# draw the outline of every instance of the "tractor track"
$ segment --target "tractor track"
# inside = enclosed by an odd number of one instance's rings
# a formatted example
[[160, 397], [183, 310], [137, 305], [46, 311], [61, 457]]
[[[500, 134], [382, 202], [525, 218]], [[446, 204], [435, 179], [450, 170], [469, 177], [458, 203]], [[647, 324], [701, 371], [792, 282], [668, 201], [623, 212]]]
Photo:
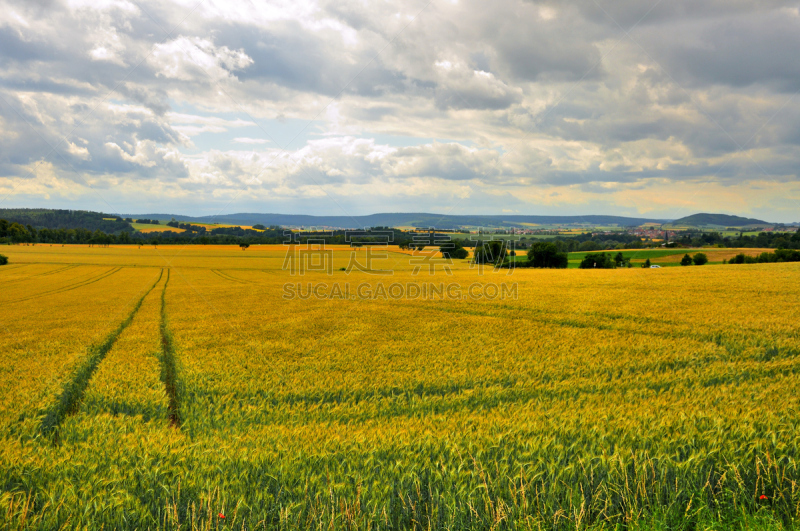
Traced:
[[46, 296], [70, 291], [102, 280], [116, 273], [122, 269], [122, 267], [117, 267], [90, 278], [77, 283], [23, 298], [6, 302], [10, 304], [15, 303], [22, 302]]
[[168, 327], [166, 307], [166, 292], [171, 272], [167, 269], [167, 277], [164, 284], [161, 295], [161, 314], [160, 329], [162, 349], [160, 359], [162, 369], [161, 372], [161, 379], [164, 384], [169, 403], [169, 420], [172, 427], [180, 428], [181, 424], [179, 400], [178, 381], [176, 362], [176, 358], [171, 334]]
[[44, 435], [54, 437], [54, 441], [58, 442], [58, 433], [60, 425], [69, 415], [73, 414], [78, 410], [92, 375], [106, 355], [111, 349], [122, 332], [129, 326], [145, 299], [159, 283], [163, 275], [163, 268], [157, 279], [138, 300], [129, 314], [101, 343], [89, 347], [88, 355], [84, 361], [75, 371], [70, 379], [65, 384], [57, 401], [46, 411], [39, 430]]

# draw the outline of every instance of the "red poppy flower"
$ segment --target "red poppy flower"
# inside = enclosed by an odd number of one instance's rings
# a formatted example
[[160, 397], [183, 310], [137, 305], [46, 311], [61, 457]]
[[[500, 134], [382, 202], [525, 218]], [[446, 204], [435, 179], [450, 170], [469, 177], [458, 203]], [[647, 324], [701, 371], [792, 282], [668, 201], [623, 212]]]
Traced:
[[225, 515], [224, 514], [220, 512], [218, 515], [219, 518], [221, 519], [225, 519]]
[[759, 500], [767, 500], [768, 498], [767, 496], [762, 494], [759, 498]]

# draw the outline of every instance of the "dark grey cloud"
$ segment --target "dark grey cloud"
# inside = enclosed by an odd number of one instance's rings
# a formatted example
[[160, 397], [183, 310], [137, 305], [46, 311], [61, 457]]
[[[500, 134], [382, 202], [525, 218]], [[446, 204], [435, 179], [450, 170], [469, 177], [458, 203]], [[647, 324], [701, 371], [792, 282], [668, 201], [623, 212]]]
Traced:
[[659, 28], [649, 28], [637, 32], [636, 38], [653, 58], [678, 82], [692, 88], [718, 84], [744, 88], [749, 85], [768, 85], [785, 92], [796, 92], [800, 86], [800, 56], [796, 53], [800, 46], [800, 15], [787, 9], [736, 15], [727, 15]]
[[732, 15], [744, 14], [749, 15], [771, 11], [784, 7], [796, 7], [796, 2], [784, 0], [669, 0], [575, 0], [566, 4], [550, 0], [534, 0], [533, 4], [544, 4], [558, 9], [568, 5], [577, 9], [586, 20], [613, 28], [629, 30], [634, 26], [670, 25], [674, 27], [693, 21], [715, 19]]

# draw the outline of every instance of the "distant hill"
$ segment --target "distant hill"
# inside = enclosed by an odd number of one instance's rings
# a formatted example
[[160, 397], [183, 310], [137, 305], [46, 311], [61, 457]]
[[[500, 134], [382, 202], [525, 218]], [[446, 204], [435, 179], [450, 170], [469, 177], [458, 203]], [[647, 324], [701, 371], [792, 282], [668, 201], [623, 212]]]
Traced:
[[670, 224], [674, 226], [695, 226], [714, 225], [728, 227], [738, 227], [754, 225], [767, 225], [771, 224], [762, 220], [731, 215], [719, 214], [699, 213], [672, 221]]
[[607, 226], [611, 225], [626, 226], [636, 226], [648, 223], [662, 223], [669, 221], [650, 218], [635, 218], [599, 215], [575, 216], [480, 215], [469, 216], [426, 213], [382, 213], [363, 216], [324, 216], [250, 213], [238, 213], [216, 216], [205, 216], [195, 217], [167, 214], [144, 214], [132, 216], [166, 220], [174, 217], [177, 221], [201, 223], [216, 223], [251, 226], [255, 224], [300, 227], [358, 228], [383, 226], [396, 227], [433, 227], [441, 229], [449, 229], [463, 226], [500, 228], [513, 226], [518, 227], [525, 223], [545, 225], [578, 225]]
[[[601, 215], [565, 216], [509, 215], [453, 215], [429, 213], [380, 213], [363, 216], [323, 216], [265, 213], [236, 213], [223, 215], [194, 217], [175, 214], [150, 214], [122, 215], [126, 217], [165, 220], [174, 219], [181, 222], [210, 223], [250, 226], [257, 224], [290, 227], [324, 227], [340, 229], [374, 227], [411, 227], [447, 229], [462, 227], [475, 227], [498, 228], [521, 227], [525, 224], [575, 226], [638, 226], [646, 224], [668, 224], [672, 226], [705, 226], [738, 227], [771, 224], [762, 220], [722, 214], [699, 213], [673, 221], [662, 219]], [[82, 228], [110, 233], [133, 230], [130, 224], [114, 215], [78, 210], [36, 209], [0, 209], [0, 218], [37, 228], [66, 229]]]
[[31, 209], [0, 209], [0, 218], [23, 225], [30, 225], [37, 229], [45, 228], [50, 229], [75, 229], [80, 228], [93, 231], [98, 230], [107, 233], [130, 232], [134, 230], [129, 223], [125, 222], [113, 215], [81, 210]]

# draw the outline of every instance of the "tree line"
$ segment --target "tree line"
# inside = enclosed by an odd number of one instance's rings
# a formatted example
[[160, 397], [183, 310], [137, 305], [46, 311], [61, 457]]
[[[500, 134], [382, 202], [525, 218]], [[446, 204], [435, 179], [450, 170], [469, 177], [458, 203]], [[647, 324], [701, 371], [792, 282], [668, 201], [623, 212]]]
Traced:
[[743, 253], [738, 254], [727, 262], [730, 264], [745, 264], [766, 263], [789, 262], [800, 262], [800, 250], [794, 249], [778, 249], [774, 252], [764, 252], [756, 256], [750, 256]]

